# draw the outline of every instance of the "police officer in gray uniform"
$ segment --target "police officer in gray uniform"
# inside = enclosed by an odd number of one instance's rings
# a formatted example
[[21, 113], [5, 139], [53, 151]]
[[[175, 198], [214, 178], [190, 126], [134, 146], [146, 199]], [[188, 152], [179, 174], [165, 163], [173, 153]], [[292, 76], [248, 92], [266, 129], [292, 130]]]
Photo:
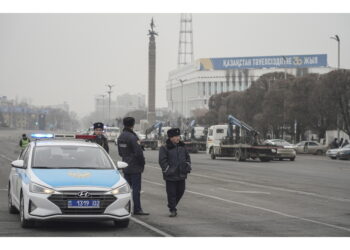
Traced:
[[118, 142], [118, 152], [124, 162], [128, 163], [127, 167], [123, 169], [124, 177], [132, 188], [132, 192], [134, 207], [133, 215], [149, 215], [149, 213], [143, 211], [140, 200], [141, 182], [142, 173], [144, 170], [145, 160], [138, 136], [136, 134], [133, 129], [135, 123], [135, 119], [132, 117], [125, 117], [123, 120], [124, 127], [123, 131], [117, 140]]
[[94, 135], [97, 137], [91, 141], [95, 142], [104, 148], [107, 153], [109, 153], [109, 147], [107, 138], [103, 135], [104, 124], [101, 122], [97, 122], [93, 124], [94, 130]]

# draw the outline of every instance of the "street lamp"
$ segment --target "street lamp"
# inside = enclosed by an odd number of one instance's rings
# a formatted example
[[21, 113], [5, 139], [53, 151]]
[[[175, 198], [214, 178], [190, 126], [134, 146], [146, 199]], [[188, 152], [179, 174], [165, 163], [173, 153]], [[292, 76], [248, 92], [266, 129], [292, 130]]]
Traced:
[[114, 85], [107, 84], [109, 85], [106, 85], [109, 89], [107, 92], [109, 96], [109, 108], [108, 119], [107, 124], [111, 123], [110, 122], [110, 113], [111, 99], [112, 87], [113, 89]]
[[106, 95], [102, 94], [99, 96], [102, 97], [102, 119], [104, 123], [105, 121], [105, 104], [104, 100]]
[[337, 41], [338, 45], [338, 71], [340, 68], [340, 39], [338, 35], [336, 35], [329, 38], [332, 39], [333, 39]]
[[[330, 37], [330, 39], [333, 39], [337, 41], [338, 45], [338, 70], [340, 69], [340, 39], [338, 35], [333, 35], [335, 36]], [[337, 135], [338, 139], [340, 135], [339, 124], [339, 116], [337, 111]]]

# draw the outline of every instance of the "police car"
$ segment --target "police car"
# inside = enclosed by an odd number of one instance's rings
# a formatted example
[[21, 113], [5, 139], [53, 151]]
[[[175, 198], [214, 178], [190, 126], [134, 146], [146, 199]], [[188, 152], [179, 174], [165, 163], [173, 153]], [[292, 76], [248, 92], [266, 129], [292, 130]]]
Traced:
[[[127, 227], [129, 223], [131, 204], [131, 193], [129, 185], [117, 170], [128, 166], [123, 162], [118, 162], [117, 167], [104, 149], [95, 143], [76, 140], [66, 140], [48, 139], [32, 141], [22, 152], [18, 159], [13, 161], [8, 184], [8, 205], [10, 213], [19, 213], [21, 225], [25, 228], [33, 226], [35, 221], [58, 220], [72, 220], [76, 221], [97, 220], [112, 220], [117, 227]], [[34, 134], [31, 138], [53, 138], [53, 135]]]

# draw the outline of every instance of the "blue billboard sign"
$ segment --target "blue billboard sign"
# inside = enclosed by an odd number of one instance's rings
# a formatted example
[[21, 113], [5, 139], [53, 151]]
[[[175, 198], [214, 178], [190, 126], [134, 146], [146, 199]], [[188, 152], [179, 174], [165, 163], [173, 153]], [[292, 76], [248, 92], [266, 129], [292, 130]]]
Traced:
[[216, 70], [239, 69], [250, 69], [273, 68], [299, 68], [322, 67], [327, 67], [327, 54], [315, 54], [313, 55], [295, 55], [273, 56], [251, 57], [244, 57], [222, 58], [210, 58], [200, 59], [200, 70]]

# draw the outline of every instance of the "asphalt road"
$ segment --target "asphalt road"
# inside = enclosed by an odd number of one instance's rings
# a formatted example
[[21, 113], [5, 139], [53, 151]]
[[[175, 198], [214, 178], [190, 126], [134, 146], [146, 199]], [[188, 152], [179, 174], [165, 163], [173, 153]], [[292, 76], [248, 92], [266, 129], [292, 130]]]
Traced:
[[[203, 153], [191, 154], [193, 170], [186, 183], [187, 187], [185, 194], [178, 207], [178, 218], [169, 218], [168, 213], [164, 183], [158, 163], [158, 151], [145, 151], [147, 165], [143, 177], [141, 201], [144, 210], [152, 214], [148, 216], [134, 216], [128, 229], [116, 229], [111, 222], [95, 222], [83, 223], [53, 222], [41, 224], [37, 227], [32, 229], [24, 229], [20, 227], [18, 215], [10, 215], [7, 211], [7, 181], [10, 168], [10, 161], [16, 158], [18, 149], [17, 145], [21, 132], [15, 131], [0, 131], [0, 236], [145, 236], [201, 236], [205, 237], [216, 236], [252, 236], [283, 237], [288, 236], [297, 237], [310, 236], [335, 237], [350, 236], [350, 161], [331, 160], [323, 156], [298, 155], [295, 162], [285, 161], [261, 162], [257, 161], [237, 162], [227, 158], [223, 159], [211, 160], [209, 156]], [[119, 159], [115, 145], [110, 144], [111, 154], [115, 162]]]

